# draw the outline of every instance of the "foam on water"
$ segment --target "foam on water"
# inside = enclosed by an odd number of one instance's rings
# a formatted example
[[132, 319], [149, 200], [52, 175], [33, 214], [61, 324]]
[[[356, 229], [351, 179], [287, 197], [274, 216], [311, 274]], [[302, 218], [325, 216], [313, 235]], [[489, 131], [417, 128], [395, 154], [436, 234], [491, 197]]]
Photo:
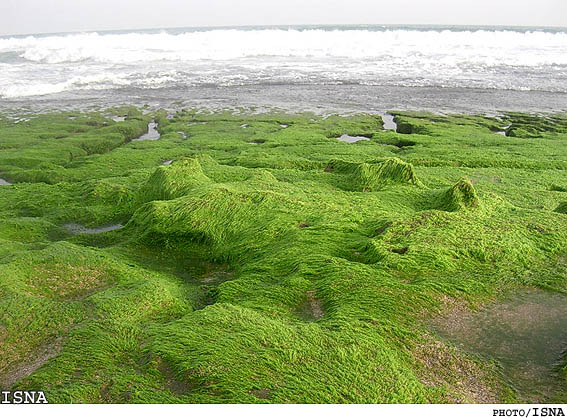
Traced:
[[[239, 29], [213, 29], [205, 31], [191, 31], [175, 34], [164, 31], [157, 33], [133, 33], [111, 34], [87, 33], [63, 35], [16, 37], [0, 39], [0, 53], [15, 52], [23, 61], [53, 64], [91, 62], [121, 64], [148, 62], [208, 60], [230, 60], [253, 57], [304, 57], [315, 58], [342, 57], [354, 59], [384, 57], [406, 59], [411, 52], [424, 58], [441, 57], [446, 64], [453, 64], [463, 60], [490, 65], [520, 65], [535, 66], [549, 64], [566, 64], [567, 32], [493, 30], [454, 31], [450, 30], [378, 30], [334, 29], [334, 30], [273, 29], [243, 30]], [[523, 54], [507, 54], [521, 51]]]
[[98, 90], [129, 87], [145, 89], [276, 84], [359, 84], [363, 85], [456, 87], [567, 92], [567, 31], [513, 30], [366, 27], [362, 28], [335, 27], [331, 28], [278, 28], [141, 31], [126, 33], [89, 33], [0, 38], [0, 98], [17, 98], [71, 91]]

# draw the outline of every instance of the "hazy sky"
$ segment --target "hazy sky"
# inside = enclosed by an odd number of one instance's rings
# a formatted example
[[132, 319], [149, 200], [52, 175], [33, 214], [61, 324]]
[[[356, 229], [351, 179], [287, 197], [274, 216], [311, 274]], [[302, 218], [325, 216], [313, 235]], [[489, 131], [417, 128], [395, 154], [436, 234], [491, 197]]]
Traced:
[[196, 26], [303, 24], [372, 24], [459, 24], [482, 25], [557, 26], [567, 26], [567, 0], [252, 0], [4, 0], [0, 0], [0, 35], [75, 31]]

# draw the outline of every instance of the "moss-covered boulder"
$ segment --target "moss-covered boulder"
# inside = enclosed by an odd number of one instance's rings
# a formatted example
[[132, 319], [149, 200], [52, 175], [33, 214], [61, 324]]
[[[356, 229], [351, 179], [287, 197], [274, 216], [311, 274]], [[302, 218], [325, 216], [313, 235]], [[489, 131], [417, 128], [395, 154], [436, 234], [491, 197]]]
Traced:
[[520, 127], [514, 126], [510, 126], [506, 131], [506, 136], [510, 137], [529, 138], [534, 138], [541, 137], [541, 132], [536, 129], [532, 127], [526, 126]]
[[296, 206], [282, 195], [267, 191], [256, 191], [220, 184], [212, 184], [194, 190], [189, 194], [169, 201], [153, 201], [140, 206], [130, 220], [130, 226], [139, 229], [141, 241], [146, 244], [167, 242], [171, 243], [188, 240], [195, 244], [202, 244], [209, 247], [211, 258], [220, 261], [229, 261], [237, 259], [252, 258], [264, 249], [277, 238], [285, 238], [287, 230], [297, 231], [294, 224], [282, 222], [286, 216], [285, 211]]
[[425, 126], [425, 125], [419, 123], [419, 120], [403, 117], [399, 115], [394, 116], [394, 121], [397, 125], [396, 132], [400, 134], [428, 134], [429, 132]]
[[346, 189], [354, 191], [372, 191], [379, 190], [391, 184], [408, 184], [422, 186], [415, 172], [413, 165], [396, 158], [390, 158], [378, 162], [360, 163], [352, 162], [336, 159], [330, 161], [325, 170], [327, 172], [333, 172], [344, 175], [346, 179], [345, 182]]
[[456, 184], [440, 194], [437, 198], [435, 203], [434, 208], [441, 210], [452, 212], [470, 208], [478, 207], [479, 203], [479, 199], [476, 191], [473, 185], [469, 180], [462, 178]]
[[187, 194], [196, 187], [213, 182], [203, 173], [199, 160], [192, 158], [187, 158], [175, 162], [171, 165], [158, 167], [139, 191], [138, 196], [138, 203], [140, 204], [151, 201], [158, 200], [169, 200], [177, 198]]

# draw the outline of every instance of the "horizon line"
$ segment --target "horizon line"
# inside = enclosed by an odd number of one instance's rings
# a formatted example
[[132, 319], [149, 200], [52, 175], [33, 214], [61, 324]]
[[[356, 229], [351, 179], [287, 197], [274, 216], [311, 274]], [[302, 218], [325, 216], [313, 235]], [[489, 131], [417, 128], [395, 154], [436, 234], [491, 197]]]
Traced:
[[495, 25], [485, 24], [447, 24], [425, 23], [330, 23], [318, 24], [312, 23], [310, 24], [271, 24], [267, 25], [257, 24], [235, 25], [214, 25], [192, 26], [179, 26], [165, 27], [161, 26], [112, 29], [93, 29], [62, 31], [51, 31], [47, 32], [0, 34], [0, 37], [22, 37], [40, 35], [59, 35], [89, 33], [121, 32], [134, 31], [169, 30], [187, 29], [200, 30], [246, 28], [281, 28], [286, 27], [290, 28], [297, 27], [374, 27], [378, 26], [387, 27], [421, 27], [442, 28], [446, 27], [477, 28], [496, 28], [531, 29], [542, 29], [567, 30], [567, 26], [551, 25], [544, 25], [540, 26], [530, 25], [513, 25], [499, 24]]

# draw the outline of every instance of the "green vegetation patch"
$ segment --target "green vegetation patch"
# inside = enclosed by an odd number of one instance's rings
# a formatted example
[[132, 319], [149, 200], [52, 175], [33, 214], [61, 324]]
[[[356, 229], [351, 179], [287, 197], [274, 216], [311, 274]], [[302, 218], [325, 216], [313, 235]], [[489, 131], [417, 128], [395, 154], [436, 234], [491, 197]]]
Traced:
[[567, 202], [561, 202], [555, 209], [554, 211], [558, 213], [560, 213], [567, 214]]
[[[503, 115], [499, 118], [394, 111], [399, 132], [385, 131], [379, 116], [364, 114], [348, 117], [307, 114], [254, 114], [187, 109], [169, 117], [165, 110], [144, 114], [132, 107], [120, 107], [97, 113], [57, 113], [31, 116], [23, 123], [0, 120], [0, 177], [13, 185], [0, 185], [0, 385], [5, 389], [42, 389], [53, 403], [386, 403], [513, 402], [524, 401], [494, 362], [476, 357], [434, 335], [427, 326], [430, 319], [457, 307], [467, 310], [527, 287], [567, 294], [567, 222], [563, 186], [567, 184], [567, 139], [564, 116]], [[153, 120], [158, 124], [159, 141], [135, 141]], [[336, 140], [343, 134], [368, 137], [367, 141], [348, 143]], [[110, 225], [119, 229], [89, 234]], [[566, 402], [559, 389], [553, 401]], [[497, 134], [511, 123], [509, 135]]]
[[476, 190], [470, 181], [466, 179], [461, 179], [454, 185], [441, 194], [436, 203], [436, 208], [447, 211], [455, 211], [468, 208], [476, 208], [479, 204], [479, 199]]
[[325, 169], [325, 172], [332, 172], [344, 175], [347, 188], [352, 191], [363, 191], [365, 192], [379, 190], [391, 184], [410, 184], [420, 186], [422, 185], [418, 179], [413, 166], [397, 158], [389, 158], [380, 162], [372, 163], [357, 163], [340, 160], [331, 160]]

